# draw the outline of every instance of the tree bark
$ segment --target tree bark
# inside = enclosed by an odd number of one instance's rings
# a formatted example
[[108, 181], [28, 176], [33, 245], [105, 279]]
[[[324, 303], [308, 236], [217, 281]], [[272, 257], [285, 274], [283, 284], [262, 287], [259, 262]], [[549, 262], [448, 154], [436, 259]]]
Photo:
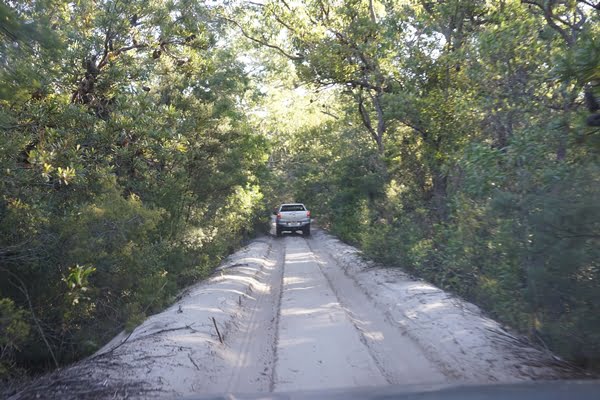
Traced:
[[447, 195], [447, 175], [439, 171], [434, 172], [432, 179], [433, 183], [433, 204], [437, 216], [440, 221], [446, 221], [448, 214], [448, 208], [446, 203]]

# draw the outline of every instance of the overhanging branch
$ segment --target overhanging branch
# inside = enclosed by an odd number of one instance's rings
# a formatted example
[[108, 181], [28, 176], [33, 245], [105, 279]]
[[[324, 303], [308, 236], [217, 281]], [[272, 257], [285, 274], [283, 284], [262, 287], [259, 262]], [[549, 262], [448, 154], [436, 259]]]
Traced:
[[220, 18], [226, 21], [235, 25], [239, 29], [243, 36], [252, 41], [263, 46], [273, 49], [277, 51], [284, 56], [289, 59], [295, 61], [300, 61], [304, 59], [304, 57], [297, 55], [293, 55], [287, 52], [279, 46], [273, 44], [264, 39], [260, 39], [255, 37], [251, 35], [242, 27], [240, 23], [230, 18], [221, 16]]

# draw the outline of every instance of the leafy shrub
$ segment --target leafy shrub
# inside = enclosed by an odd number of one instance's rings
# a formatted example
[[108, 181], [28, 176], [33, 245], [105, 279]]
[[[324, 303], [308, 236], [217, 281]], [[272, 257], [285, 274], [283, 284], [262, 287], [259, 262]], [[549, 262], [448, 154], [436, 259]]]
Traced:
[[27, 319], [27, 314], [24, 310], [17, 307], [11, 299], [1, 298], [0, 301], [0, 381], [10, 378], [14, 378], [19, 372], [16, 362], [15, 357], [20, 348], [29, 338], [31, 328]]

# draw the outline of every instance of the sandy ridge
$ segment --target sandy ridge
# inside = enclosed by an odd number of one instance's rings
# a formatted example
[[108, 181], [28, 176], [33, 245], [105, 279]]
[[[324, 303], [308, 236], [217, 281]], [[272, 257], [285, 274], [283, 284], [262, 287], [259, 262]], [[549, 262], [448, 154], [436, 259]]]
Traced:
[[[95, 355], [78, 363], [37, 380], [10, 399], [47, 398], [76, 399], [89, 398], [171, 398], [196, 393], [222, 393], [228, 389], [237, 390], [232, 385], [233, 377], [240, 376], [239, 370], [250, 366], [255, 375], [245, 377], [246, 389], [268, 390], [270, 384], [270, 372], [265, 375], [253, 367], [260, 362], [270, 365], [273, 360], [267, 353], [263, 359], [252, 353], [244, 366], [240, 365], [240, 357], [250, 351], [239, 338], [248, 336], [243, 330], [256, 313], [256, 302], [262, 300], [259, 310], [272, 310], [270, 290], [272, 273], [276, 268], [278, 246], [267, 236], [254, 241], [229, 257], [212, 277], [188, 288], [177, 302], [162, 312], [150, 317], [130, 334], [121, 333]], [[219, 342], [212, 318], [214, 318], [224, 340], [224, 345]], [[268, 327], [264, 320], [252, 326], [262, 329]], [[273, 340], [267, 335], [265, 340], [271, 348]]]
[[424, 281], [413, 278], [398, 268], [386, 268], [365, 260], [357, 249], [320, 230], [314, 233], [317, 240], [335, 260], [339, 266], [392, 322], [401, 328], [402, 332], [421, 347], [427, 358], [435, 362], [451, 380], [466, 382], [506, 382], [536, 379], [554, 379], [571, 375], [573, 371], [556, 356], [532, 344], [522, 337], [510, 332], [497, 322], [487, 317], [478, 307]]

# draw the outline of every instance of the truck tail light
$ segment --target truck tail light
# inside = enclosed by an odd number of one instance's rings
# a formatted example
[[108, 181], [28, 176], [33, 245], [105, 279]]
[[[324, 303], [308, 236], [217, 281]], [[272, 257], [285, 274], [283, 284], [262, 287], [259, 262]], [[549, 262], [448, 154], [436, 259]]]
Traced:
[[307, 211], [307, 217], [310, 218], [310, 211]]

